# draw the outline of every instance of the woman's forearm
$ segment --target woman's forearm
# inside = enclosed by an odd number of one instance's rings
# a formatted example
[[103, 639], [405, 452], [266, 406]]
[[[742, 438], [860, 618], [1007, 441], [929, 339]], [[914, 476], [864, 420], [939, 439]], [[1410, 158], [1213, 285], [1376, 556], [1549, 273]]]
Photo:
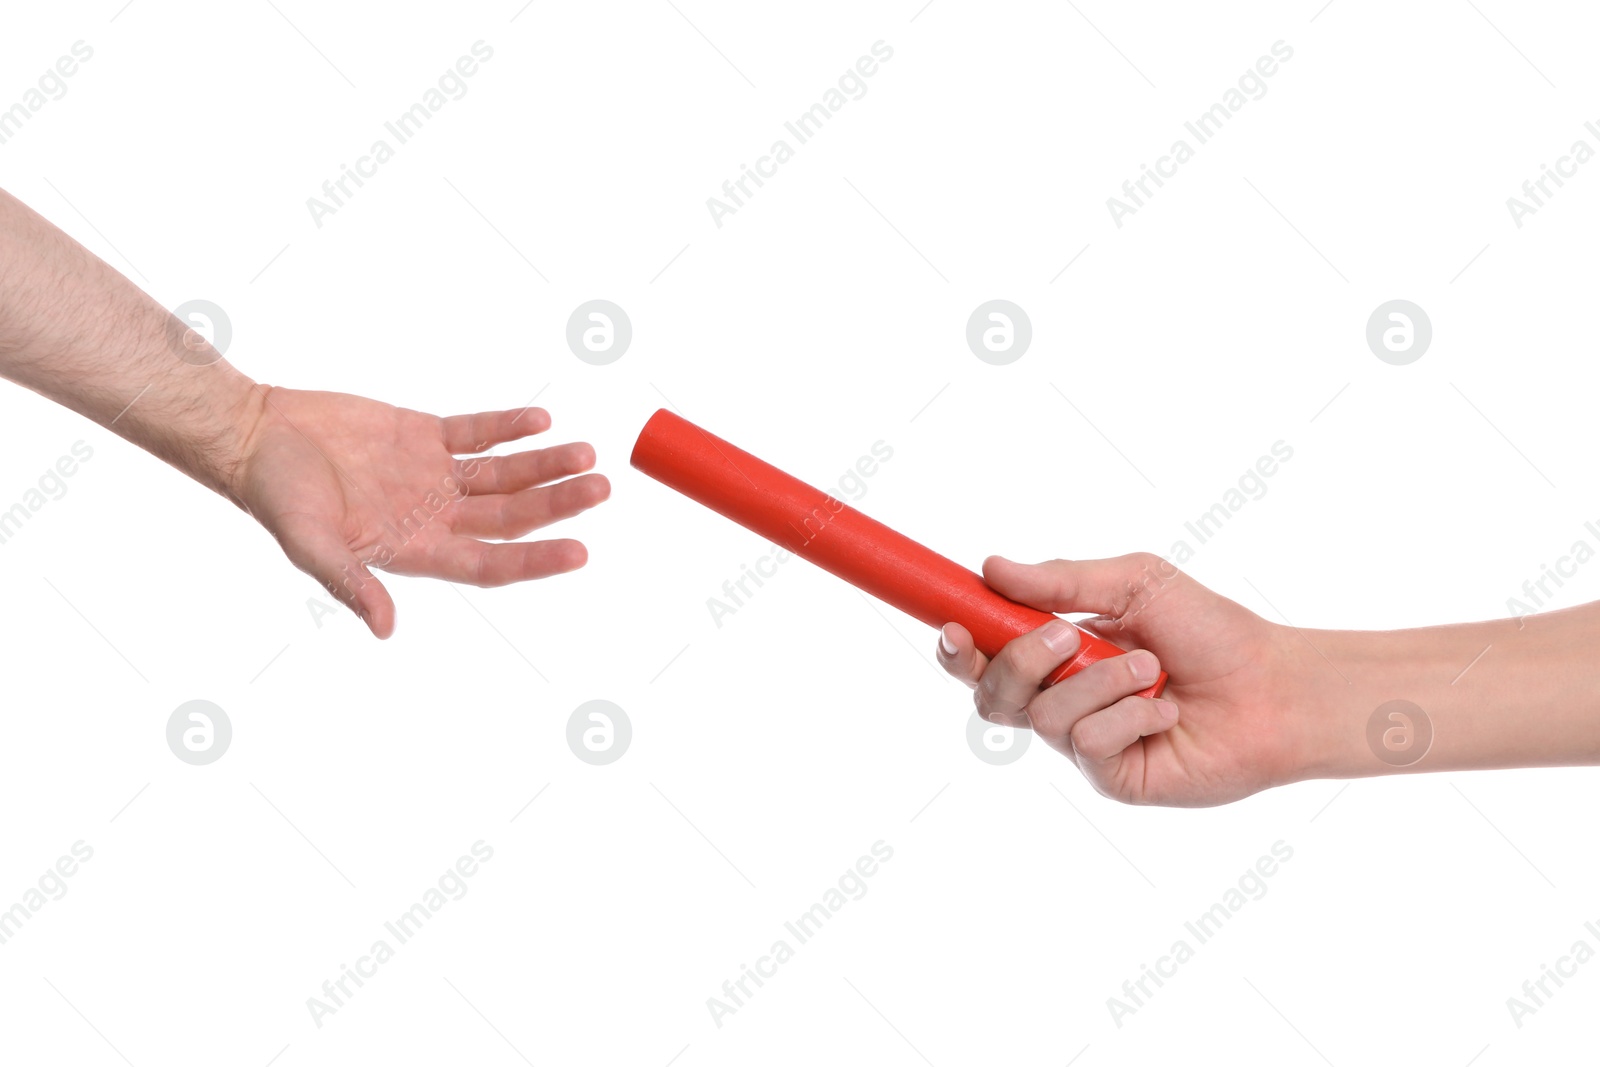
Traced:
[[201, 338], [128, 280], [14, 197], [0, 192], [0, 375], [73, 409], [153, 453], [204, 484], [232, 498], [228, 482], [250, 428], [255, 425], [263, 400], [253, 382], [226, 362]]
[[1600, 764], [1600, 604], [1594, 604], [1522, 618], [1387, 632], [1333, 631], [1290, 632], [1289, 640], [1298, 646], [1298, 667], [1313, 725], [1303, 743], [1305, 777], [1357, 777], [1380, 773]]

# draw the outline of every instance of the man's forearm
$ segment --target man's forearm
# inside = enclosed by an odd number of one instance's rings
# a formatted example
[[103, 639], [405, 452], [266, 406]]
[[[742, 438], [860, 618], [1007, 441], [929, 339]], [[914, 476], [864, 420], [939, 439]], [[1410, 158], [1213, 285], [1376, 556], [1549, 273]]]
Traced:
[[[1304, 745], [1306, 777], [1356, 777], [1382, 773], [1597, 764], [1600, 755], [1600, 603], [1530, 617], [1389, 632], [1311, 631], [1288, 637], [1297, 644], [1311, 731]], [[1415, 704], [1423, 718], [1398, 705], [1379, 716], [1376, 728], [1370, 725], [1379, 707], [1396, 700]], [[1382, 735], [1391, 729], [1388, 748]]]
[[254, 424], [264, 400], [253, 382], [226, 362], [198, 336], [127, 279], [18, 200], [0, 190], [0, 375], [73, 409], [130, 440], [233, 500], [228, 482], [247, 433]]

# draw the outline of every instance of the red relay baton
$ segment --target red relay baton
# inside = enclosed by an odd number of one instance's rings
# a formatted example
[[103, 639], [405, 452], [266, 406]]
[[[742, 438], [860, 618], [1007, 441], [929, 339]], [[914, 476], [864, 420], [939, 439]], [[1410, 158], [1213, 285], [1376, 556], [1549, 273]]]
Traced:
[[[971, 632], [980, 651], [992, 658], [1008, 642], [1057, 617], [999, 595], [977, 574], [663, 408], [647, 420], [629, 460], [634, 468], [934, 628], [957, 621]], [[1049, 686], [1097, 661], [1124, 654], [1124, 649], [1080, 628], [1081, 646], [1076, 654], [1053, 670], [1044, 683]], [[1168, 677], [1163, 671], [1152, 685], [1137, 695], [1159, 697]]]

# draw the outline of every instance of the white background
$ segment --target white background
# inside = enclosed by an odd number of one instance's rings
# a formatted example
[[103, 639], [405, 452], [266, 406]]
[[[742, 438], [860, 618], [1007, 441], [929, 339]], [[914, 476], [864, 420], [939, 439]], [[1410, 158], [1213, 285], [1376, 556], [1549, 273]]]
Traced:
[[[247, 518], [106, 431], [19, 389], [0, 390], [0, 509], [12, 505], [79, 439], [95, 455], [1, 552], [5, 678], [0, 907], [15, 903], [76, 840], [95, 854], [0, 952], [5, 1061], [87, 1064], [571, 1063], [1149, 1063], [1225, 1054], [1240, 1062], [1489, 1064], [1588, 1059], [1600, 965], [1587, 967], [1519, 1030], [1505, 1002], [1600, 919], [1590, 821], [1600, 786], [1591, 769], [1305, 783], [1209, 811], [1131, 810], [1103, 800], [1043, 744], [996, 768], [968, 749], [969, 694], [934, 669], [932, 631], [795, 562], [717, 628], [705, 601], [767, 550], [761, 541], [628, 469], [627, 450], [648, 414], [663, 403], [804, 478], [828, 485], [881, 439], [894, 455], [869, 481], [863, 509], [961, 561], [1165, 551], [1278, 440], [1295, 454], [1187, 569], [1270, 619], [1371, 629], [1493, 617], [1600, 516], [1591, 494], [1597, 162], [1517, 229], [1504, 202], [1600, 118], [1592, 13], [1575, 4], [1331, 2], [1180, 5], [906, 3], [742, 5], [710, 0], [336, 5], [111, 0], [8, 7], [0, 40], [0, 108], [82, 39], [95, 56], [0, 152], [2, 183], [172, 307], [202, 297], [227, 309], [234, 362], [262, 382], [351, 391], [442, 414], [540, 403], [555, 416], [551, 439], [593, 441], [614, 499], [557, 531], [589, 544], [588, 568], [550, 581], [487, 592], [395, 577], [399, 633], [380, 644], [346, 614], [316, 620], [318, 592]], [[316, 228], [305, 204], [481, 38], [495, 57], [347, 206]], [[895, 54], [827, 126], [719, 230], [704, 204], [881, 39]], [[1281, 39], [1294, 58], [1120, 230], [1105, 203]], [[1120, 1028], [1106, 1004], [1279, 840], [1294, 850], [1268, 887]], [[880, 839], [894, 858], [738, 1012], [715, 1026], [705, 1004]], [[480, 838], [495, 857], [321, 1028], [306, 1005]], [[990, 298], [1014, 300], [1032, 317], [1033, 347], [1005, 368], [979, 362], [964, 343], [966, 317]], [[1409, 367], [1380, 363], [1364, 343], [1368, 314], [1395, 297], [1416, 301], [1433, 320], [1433, 347]], [[635, 340], [614, 365], [586, 366], [565, 348], [566, 317], [592, 297], [626, 308]], [[220, 762], [193, 768], [166, 748], [167, 716], [190, 698], [223, 706], [235, 736]], [[571, 710], [598, 697], [627, 709], [633, 745], [609, 767], [580, 763], [564, 741]], [[1600, 563], [1562, 587], [1556, 606], [1600, 596]]]

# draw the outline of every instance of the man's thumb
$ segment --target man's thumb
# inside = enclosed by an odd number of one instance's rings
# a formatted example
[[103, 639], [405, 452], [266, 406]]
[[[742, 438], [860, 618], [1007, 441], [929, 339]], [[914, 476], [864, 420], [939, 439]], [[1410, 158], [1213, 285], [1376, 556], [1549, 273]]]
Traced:
[[300, 536], [286, 538], [284, 544], [286, 554], [297, 567], [313, 577], [338, 600], [358, 615], [380, 640], [393, 634], [395, 622], [395, 605], [388, 591], [372, 572], [333, 531], [296, 531]]

